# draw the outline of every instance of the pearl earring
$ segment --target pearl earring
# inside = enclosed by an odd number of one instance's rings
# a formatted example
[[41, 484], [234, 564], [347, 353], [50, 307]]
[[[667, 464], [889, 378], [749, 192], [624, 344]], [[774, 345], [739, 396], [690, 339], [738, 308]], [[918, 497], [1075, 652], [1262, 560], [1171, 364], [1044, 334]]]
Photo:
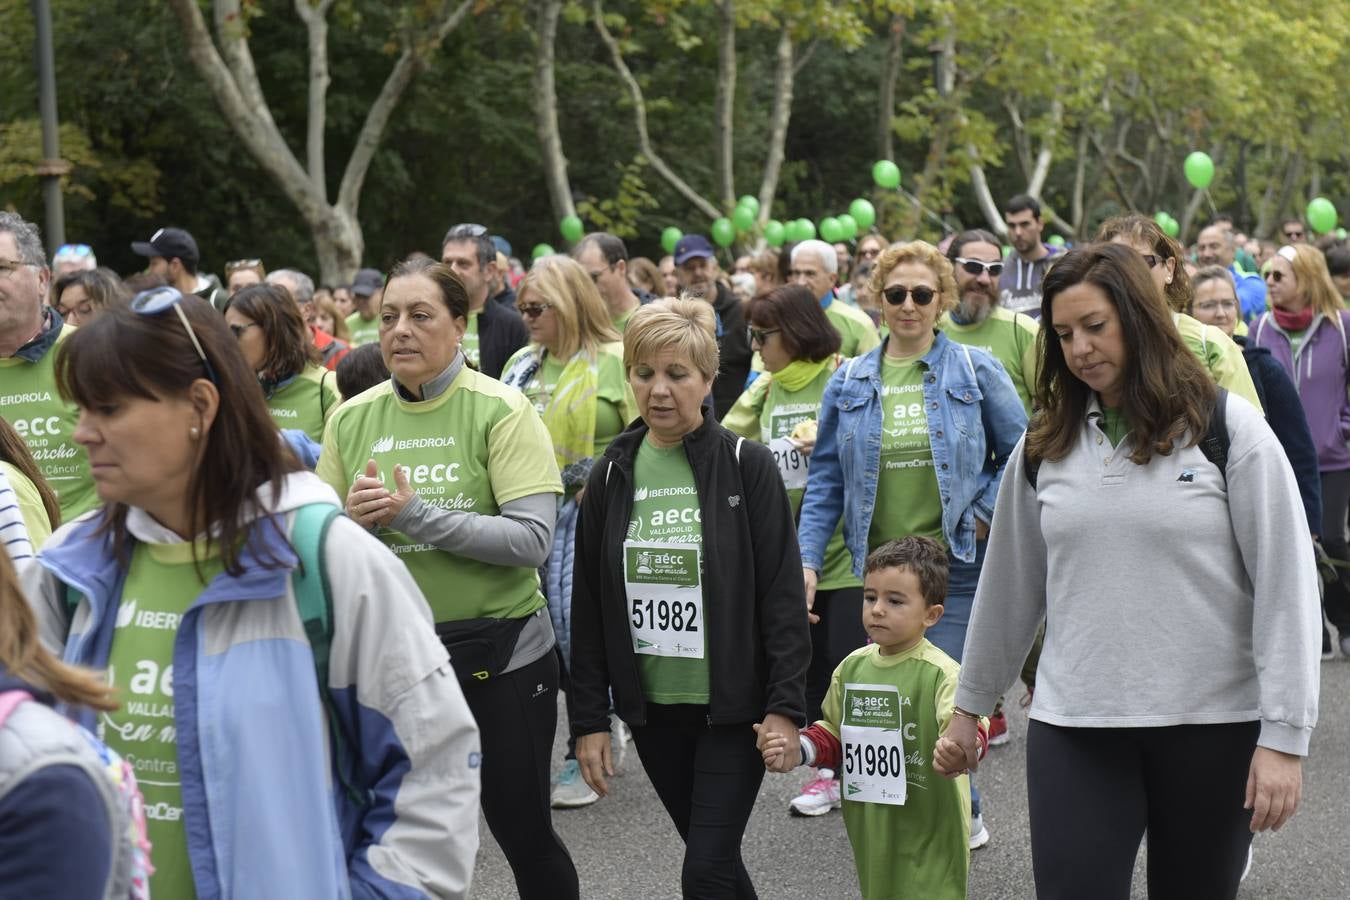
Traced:
[[199, 437], [200, 433], [200, 429], [196, 426], [190, 427], [190, 436], [195, 439]]

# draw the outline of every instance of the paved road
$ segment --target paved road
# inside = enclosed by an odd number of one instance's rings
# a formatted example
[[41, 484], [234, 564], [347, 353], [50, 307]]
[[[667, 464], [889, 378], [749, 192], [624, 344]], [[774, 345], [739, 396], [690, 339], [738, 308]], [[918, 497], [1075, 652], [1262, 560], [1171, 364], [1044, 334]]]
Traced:
[[[1340, 658], [1322, 664], [1321, 717], [1305, 772], [1304, 806], [1280, 833], [1259, 835], [1254, 843], [1254, 868], [1238, 896], [1247, 900], [1318, 900], [1350, 897], [1350, 660]], [[677, 897], [682, 846], [632, 752], [608, 799], [582, 810], [555, 812], [554, 821], [577, 863], [584, 898], [660, 900]], [[744, 843], [744, 856], [761, 898], [834, 899], [858, 896], [850, 850], [839, 813], [812, 820], [789, 817], [785, 808], [803, 779], [797, 774], [766, 776]], [[972, 900], [1019, 900], [1033, 897], [1024, 778], [1025, 718], [1020, 709], [1009, 710], [1013, 743], [993, 750], [978, 776], [992, 843], [973, 854], [969, 894]], [[475, 878], [474, 900], [505, 900], [516, 896], [508, 867], [483, 823], [482, 842]], [[1142, 855], [1136, 874], [1134, 897], [1144, 898]]]

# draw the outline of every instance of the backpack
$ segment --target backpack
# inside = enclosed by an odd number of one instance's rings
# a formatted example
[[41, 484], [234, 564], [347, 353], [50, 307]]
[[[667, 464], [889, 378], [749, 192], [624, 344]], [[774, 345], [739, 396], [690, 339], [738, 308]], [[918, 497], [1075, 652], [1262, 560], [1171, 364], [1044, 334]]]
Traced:
[[[149, 877], [153, 871], [149, 856], [151, 846], [148, 840], [142, 795], [138, 787], [132, 766], [119, 755], [85, 728], [62, 717], [79, 734], [95, 757], [111, 790], [114, 813], [111, 820], [121, 826], [122, 834], [110, 834], [110, 842], [113, 848], [113, 864], [109, 876], [109, 888], [115, 889], [125, 880], [128, 900], [149, 900]], [[25, 690], [10, 690], [0, 694], [0, 728], [4, 727], [11, 714], [21, 705], [35, 699]], [[122, 841], [129, 850], [117, 848]], [[100, 791], [106, 798], [109, 791]], [[61, 760], [53, 760], [51, 764], [58, 764]]]
[[[1217, 467], [1227, 487], [1226, 468], [1231, 441], [1226, 424], [1226, 406], [1228, 391], [1222, 387], [1217, 387], [1216, 402], [1207, 427], [1206, 432], [1197, 445], [1207, 460]], [[1038, 473], [1042, 460], [1036, 459], [1024, 458], [1024, 470], [1027, 482], [1035, 492], [1037, 486]]]

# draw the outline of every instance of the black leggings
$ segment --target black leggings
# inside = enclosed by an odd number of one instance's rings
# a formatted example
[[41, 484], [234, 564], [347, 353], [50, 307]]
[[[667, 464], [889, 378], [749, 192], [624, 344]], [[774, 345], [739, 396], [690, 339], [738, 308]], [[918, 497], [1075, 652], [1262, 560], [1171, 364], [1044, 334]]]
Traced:
[[489, 827], [513, 871], [520, 898], [579, 898], [578, 875], [566, 848], [551, 824], [549, 764], [557, 721], [558, 664], [556, 655], [550, 652], [532, 664], [484, 682], [464, 685], [464, 695], [479, 727], [482, 751], [481, 806]]
[[[1323, 503], [1322, 536], [1323, 546], [1331, 558], [1343, 561], [1350, 561], [1350, 548], [1347, 544], [1346, 535], [1347, 511], [1350, 507], [1350, 470], [1320, 473]], [[1350, 569], [1337, 567], [1338, 580], [1327, 585], [1324, 595], [1324, 605], [1328, 619], [1343, 636], [1350, 635]]]
[[1027, 731], [1027, 775], [1033, 866], [1038, 900], [1129, 900], [1133, 869], [1141, 840], [1146, 833], [1149, 900], [1231, 900], [1236, 894], [1251, 839], [1251, 812], [1243, 809], [1246, 783], [1260, 723], [1134, 728], [1064, 728], [1032, 720]]
[[742, 838], [765, 771], [751, 725], [708, 726], [706, 706], [647, 704], [647, 725], [631, 727], [635, 746], [648, 776], [686, 846], [681, 878], [683, 897], [701, 900], [720, 898], [751, 900], [757, 896], [741, 856]]
[[859, 586], [817, 592], [812, 611], [820, 617], [820, 622], [810, 625], [811, 655], [806, 684], [807, 722], [813, 722], [822, 718], [822, 705], [827, 693], [834, 670], [847, 655], [866, 644], [867, 634], [862, 624], [862, 609], [863, 589]]

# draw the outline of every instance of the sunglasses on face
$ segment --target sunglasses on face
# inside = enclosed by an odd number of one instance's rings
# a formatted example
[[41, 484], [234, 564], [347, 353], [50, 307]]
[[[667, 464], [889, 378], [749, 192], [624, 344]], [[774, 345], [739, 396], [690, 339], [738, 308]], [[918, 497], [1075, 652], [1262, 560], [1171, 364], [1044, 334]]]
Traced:
[[531, 319], [541, 316], [545, 310], [552, 308], [551, 304], [530, 304], [518, 307], [521, 317]]
[[147, 290], [135, 296], [130, 303], [131, 310], [142, 315], [155, 316], [172, 308], [183, 325], [192, 344], [203, 365], [208, 378], [213, 384], [220, 386], [216, 374], [187, 316], [181, 308], [184, 296], [178, 289], [166, 286]]
[[760, 329], [752, 327], [746, 327], [747, 335], [750, 343], [757, 343], [762, 346], [766, 343], [768, 336], [772, 334], [778, 333], [781, 329]]
[[905, 301], [907, 295], [912, 299], [916, 306], [924, 307], [930, 304], [936, 295], [936, 291], [932, 288], [922, 285], [911, 288], [901, 285], [886, 288], [883, 292], [886, 302], [894, 306], [901, 306]]
[[1265, 273], [1266, 280], [1278, 283], [1282, 282], [1284, 278], [1284, 274], [1282, 271], [1271, 269]]
[[986, 262], [978, 260], [962, 258], [957, 258], [953, 260], [967, 273], [977, 277], [982, 273], [987, 273], [992, 278], [999, 278], [1005, 265], [1001, 262]]
[[877, 247], [870, 247], [860, 251], [859, 256], [866, 258], [876, 258], [881, 252], [881, 248]]
[[1160, 264], [1166, 260], [1164, 258], [1154, 254], [1142, 254], [1142, 257], [1150, 269], [1156, 268]]

